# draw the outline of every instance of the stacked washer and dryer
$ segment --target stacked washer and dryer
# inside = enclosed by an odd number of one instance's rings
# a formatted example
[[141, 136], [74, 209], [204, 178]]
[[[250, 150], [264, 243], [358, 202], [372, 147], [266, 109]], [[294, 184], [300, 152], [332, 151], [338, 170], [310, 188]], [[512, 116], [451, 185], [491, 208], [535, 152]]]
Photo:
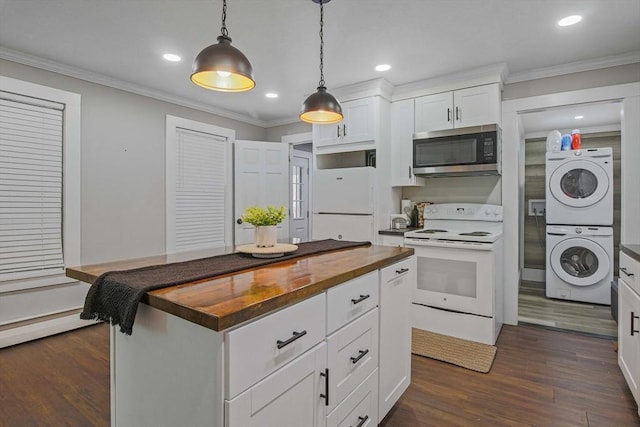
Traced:
[[613, 157], [611, 147], [575, 150], [546, 152], [546, 297], [609, 305], [611, 301], [610, 287], [613, 277]]

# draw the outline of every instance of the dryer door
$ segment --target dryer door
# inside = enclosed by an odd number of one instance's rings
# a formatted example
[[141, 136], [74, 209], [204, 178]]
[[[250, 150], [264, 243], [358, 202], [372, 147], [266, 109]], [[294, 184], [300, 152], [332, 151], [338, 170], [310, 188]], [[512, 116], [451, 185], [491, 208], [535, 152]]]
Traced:
[[564, 281], [575, 286], [588, 286], [598, 283], [606, 277], [611, 267], [609, 258], [606, 252], [602, 247], [592, 240], [581, 238], [569, 238], [559, 242], [552, 250], [550, 256], [551, 269]]
[[553, 171], [549, 181], [549, 190], [553, 197], [563, 204], [567, 206], [579, 208], [590, 206], [600, 201], [606, 195], [610, 185], [606, 171], [599, 165], [593, 162], [583, 159], [566, 162]]

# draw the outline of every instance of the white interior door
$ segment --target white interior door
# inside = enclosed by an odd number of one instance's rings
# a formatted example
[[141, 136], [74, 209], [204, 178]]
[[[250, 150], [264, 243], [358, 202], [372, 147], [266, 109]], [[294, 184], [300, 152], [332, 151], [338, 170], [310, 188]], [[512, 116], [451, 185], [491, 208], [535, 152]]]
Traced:
[[[287, 144], [257, 141], [243, 141], [237, 140], [234, 145], [234, 201], [235, 223], [235, 245], [251, 243], [254, 241], [254, 227], [241, 221], [242, 214], [248, 206], [289, 206], [289, 148]], [[278, 227], [278, 239], [289, 239], [289, 221], [284, 220]]]
[[303, 241], [308, 241], [310, 237], [309, 234], [310, 196], [309, 192], [310, 188], [310, 171], [311, 153], [294, 149], [293, 152], [290, 171], [291, 175], [290, 182], [291, 187], [290, 224], [290, 234], [292, 238], [297, 238]]

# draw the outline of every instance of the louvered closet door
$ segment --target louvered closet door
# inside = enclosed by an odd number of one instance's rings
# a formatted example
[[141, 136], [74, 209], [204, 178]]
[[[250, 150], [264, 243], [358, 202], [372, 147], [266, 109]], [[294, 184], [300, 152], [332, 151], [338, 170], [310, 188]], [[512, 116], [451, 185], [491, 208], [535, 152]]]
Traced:
[[62, 273], [64, 265], [62, 245], [62, 197], [63, 179], [62, 172], [63, 162], [62, 158], [63, 114], [61, 105], [0, 92], [0, 280], [15, 279]]
[[227, 168], [231, 166], [226, 161], [227, 139], [219, 136], [178, 128], [175, 150], [175, 250], [179, 252], [187, 250], [225, 246], [225, 196]]

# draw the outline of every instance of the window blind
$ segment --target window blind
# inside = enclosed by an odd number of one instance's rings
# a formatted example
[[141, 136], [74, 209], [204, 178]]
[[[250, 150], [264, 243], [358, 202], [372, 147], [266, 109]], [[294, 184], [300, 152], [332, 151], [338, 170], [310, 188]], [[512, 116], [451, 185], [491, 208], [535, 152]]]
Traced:
[[227, 162], [226, 158], [227, 142], [226, 138], [204, 133], [178, 128], [176, 150], [175, 239], [177, 251], [225, 246], [225, 199]]
[[17, 95], [0, 92], [0, 280], [35, 277], [44, 275], [62, 273], [64, 268], [62, 233], [62, 190], [63, 182], [62, 169], [63, 113], [61, 105], [26, 97], [22, 99]]

